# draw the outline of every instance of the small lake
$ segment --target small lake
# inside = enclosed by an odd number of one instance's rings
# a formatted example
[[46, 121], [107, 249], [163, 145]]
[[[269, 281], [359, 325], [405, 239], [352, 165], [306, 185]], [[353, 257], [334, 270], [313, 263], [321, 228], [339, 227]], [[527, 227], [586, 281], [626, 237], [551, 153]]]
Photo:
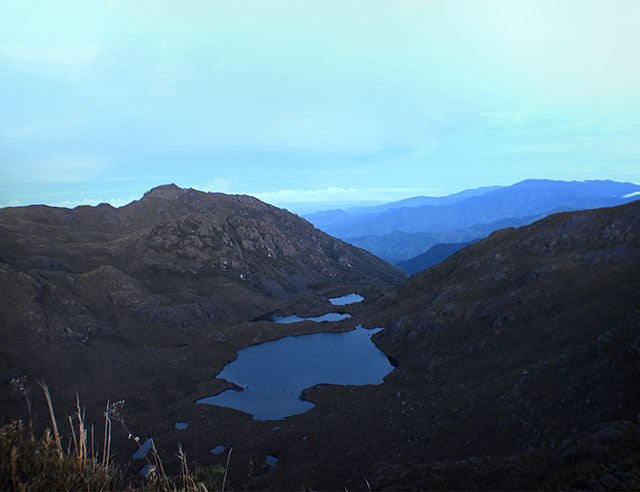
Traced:
[[227, 364], [217, 377], [234, 383], [244, 390], [226, 390], [219, 394], [201, 399], [197, 403], [229, 407], [251, 414], [256, 420], [276, 420], [308, 411], [315, 404], [301, 399], [302, 390], [320, 384], [356, 385], [381, 384], [385, 376], [394, 369], [385, 354], [376, 347], [371, 340], [371, 336], [383, 328], [368, 330], [359, 325], [353, 331], [337, 333], [319, 333], [287, 337], [241, 349], [236, 360]]
[[334, 322], [349, 318], [352, 315], [345, 313], [338, 313], [332, 312], [319, 316], [315, 317], [311, 317], [305, 318], [299, 317], [295, 314], [287, 316], [280, 316], [274, 315], [270, 320], [276, 323], [286, 324], [299, 322], [303, 321], [307, 321], [322, 322], [327, 321]]
[[356, 303], [363, 301], [365, 298], [355, 293], [350, 294], [339, 297], [329, 299], [329, 302], [334, 305], [344, 305]]

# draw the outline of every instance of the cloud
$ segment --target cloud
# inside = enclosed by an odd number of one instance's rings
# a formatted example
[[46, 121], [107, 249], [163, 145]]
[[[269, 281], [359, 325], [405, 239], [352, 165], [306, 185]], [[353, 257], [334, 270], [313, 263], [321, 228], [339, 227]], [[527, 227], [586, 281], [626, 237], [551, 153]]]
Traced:
[[426, 194], [431, 195], [440, 195], [443, 191], [435, 189], [400, 187], [373, 187], [369, 188], [339, 187], [328, 187], [320, 189], [287, 189], [270, 192], [248, 193], [266, 202], [283, 204], [294, 203], [302, 203], [344, 201], [344, 202], [355, 201], [390, 201], [397, 200], [413, 196]]
[[[108, 200], [89, 198], [85, 198], [73, 200], [49, 200], [37, 203], [46, 203], [46, 205], [54, 207], [71, 208], [84, 205], [96, 206], [102, 203], [108, 203], [114, 207], [120, 207], [140, 198], [131, 195], [127, 197], [115, 197]], [[0, 202], [0, 207], [8, 207], [27, 206], [36, 203], [35, 201], [27, 201], [14, 199], [3, 202]]]
[[225, 192], [229, 191], [232, 185], [235, 180], [222, 176], [218, 176], [210, 180], [209, 179], [202, 189], [203, 191], [212, 192]]
[[83, 205], [96, 206], [102, 203], [107, 203], [115, 207], [120, 207], [140, 198], [140, 197], [131, 196], [125, 197], [114, 197], [108, 200], [103, 200], [91, 198], [85, 198], [77, 200], [67, 200], [51, 203], [48, 205], [69, 208], [74, 208]]

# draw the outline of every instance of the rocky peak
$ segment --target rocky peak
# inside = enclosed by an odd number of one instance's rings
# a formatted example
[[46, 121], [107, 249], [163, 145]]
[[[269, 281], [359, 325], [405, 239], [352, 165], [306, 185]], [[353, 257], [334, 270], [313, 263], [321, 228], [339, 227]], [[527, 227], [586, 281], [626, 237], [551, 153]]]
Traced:
[[179, 187], [172, 183], [171, 184], [161, 185], [153, 188], [149, 191], [144, 194], [143, 198], [155, 198], [171, 200], [175, 200], [179, 198], [189, 191], [185, 189]]

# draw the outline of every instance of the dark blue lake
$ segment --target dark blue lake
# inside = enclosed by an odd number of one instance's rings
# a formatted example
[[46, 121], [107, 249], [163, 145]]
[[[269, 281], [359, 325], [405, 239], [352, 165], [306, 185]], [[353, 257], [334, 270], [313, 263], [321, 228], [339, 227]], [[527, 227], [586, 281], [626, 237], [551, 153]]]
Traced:
[[329, 321], [333, 322], [340, 321], [347, 318], [351, 317], [351, 315], [346, 313], [328, 313], [323, 315], [315, 317], [310, 317], [306, 318], [300, 317], [295, 314], [290, 315], [286, 316], [282, 316], [274, 315], [271, 320], [276, 323], [286, 324], [299, 322], [304, 321], [309, 321], [320, 322]]
[[329, 302], [334, 305], [344, 305], [356, 303], [361, 302], [365, 298], [355, 293], [351, 293], [351, 294], [329, 299]]
[[227, 390], [217, 395], [199, 399], [197, 403], [215, 405], [237, 409], [252, 415], [256, 420], [275, 420], [308, 411], [315, 404], [301, 399], [302, 390], [318, 384], [360, 385], [383, 383], [383, 377], [394, 369], [386, 355], [373, 344], [370, 337], [382, 328], [368, 330], [359, 325], [353, 331], [338, 333], [320, 333], [287, 337], [242, 349], [238, 353], [237, 359], [226, 365], [217, 377], [230, 381], [243, 388], [243, 391]]

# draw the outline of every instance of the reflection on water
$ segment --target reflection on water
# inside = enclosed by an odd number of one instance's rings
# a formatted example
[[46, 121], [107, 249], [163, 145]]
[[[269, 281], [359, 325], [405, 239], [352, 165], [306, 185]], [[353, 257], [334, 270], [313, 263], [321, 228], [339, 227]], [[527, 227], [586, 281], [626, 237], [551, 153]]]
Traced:
[[201, 399], [196, 402], [233, 408], [251, 414], [256, 420], [275, 420], [308, 411], [315, 404], [301, 399], [302, 390], [318, 384], [365, 385], [382, 383], [384, 378], [393, 368], [385, 354], [376, 347], [371, 340], [371, 335], [382, 329], [367, 330], [358, 325], [353, 331], [339, 333], [318, 333], [306, 335], [285, 337], [277, 340], [248, 347], [239, 351], [237, 359], [228, 364], [216, 377], [225, 379], [241, 387], [241, 391], [230, 389], [219, 394]]

